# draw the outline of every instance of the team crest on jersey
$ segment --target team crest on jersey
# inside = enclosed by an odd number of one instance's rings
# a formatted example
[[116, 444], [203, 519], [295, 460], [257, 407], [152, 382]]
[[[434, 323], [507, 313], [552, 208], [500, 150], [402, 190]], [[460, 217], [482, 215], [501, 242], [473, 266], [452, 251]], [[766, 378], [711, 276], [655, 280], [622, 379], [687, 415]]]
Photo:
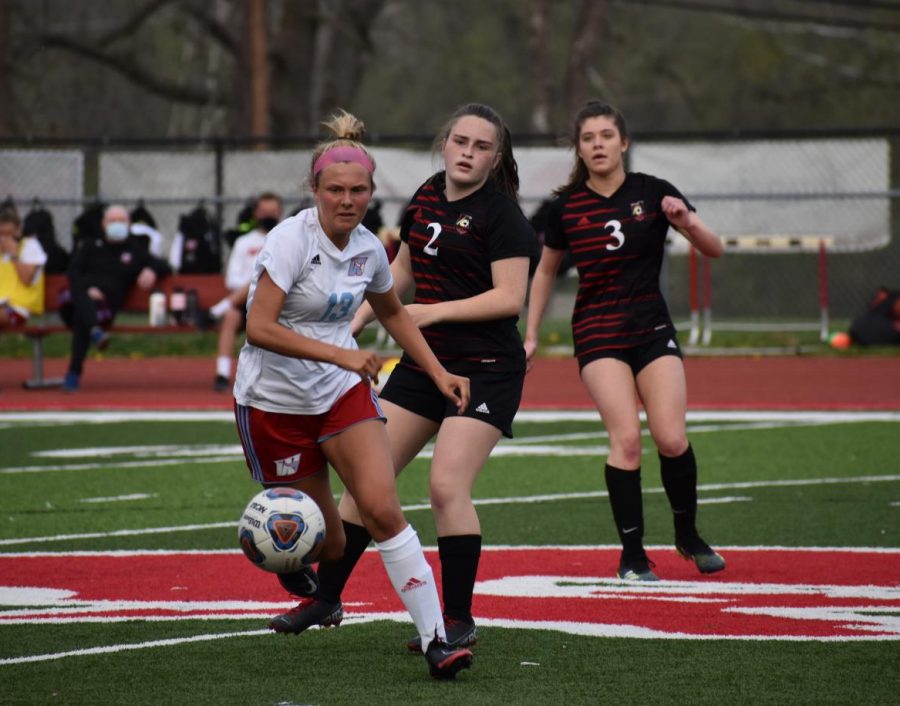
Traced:
[[644, 208], [643, 201], [639, 201], [630, 204], [632, 214], [636, 221], [642, 221], [644, 217]]
[[348, 276], [363, 276], [365, 269], [365, 265], [367, 260], [367, 256], [360, 256], [351, 258], [348, 271]]
[[456, 220], [456, 226], [462, 230], [467, 230], [471, 227], [472, 218], [470, 215], [463, 214]]

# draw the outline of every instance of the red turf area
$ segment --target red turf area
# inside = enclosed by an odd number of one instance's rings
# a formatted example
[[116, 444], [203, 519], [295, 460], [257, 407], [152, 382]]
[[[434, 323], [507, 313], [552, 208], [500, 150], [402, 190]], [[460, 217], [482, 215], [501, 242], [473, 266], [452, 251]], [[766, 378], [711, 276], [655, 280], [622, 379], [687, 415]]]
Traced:
[[[786, 356], [730, 357], [689, 357], [685, 362], [688, 379], [689, 405], [692, 409], [849, 409], [900, 410], [900, 357], [820, 357]], [[214, 365], [211, 359], [183, 358], [155, 358], [140, 360], [112, 358], [87, 361], [80, 391], [68, 394], [59, 389], [24, 390], [21, 383], [32, 375], [30, 360], [0, 360], [0, 411], [87, 409], [231, 409], [231, 395], [212, 391]], [[574, 358], [548, 358], [539, 360], [527, 378], [522, 409], [589, 409], [593, 407], [581, 384]], [[46, 360], [45, 376], [60, 376], [65, 372], [66, 359]]]

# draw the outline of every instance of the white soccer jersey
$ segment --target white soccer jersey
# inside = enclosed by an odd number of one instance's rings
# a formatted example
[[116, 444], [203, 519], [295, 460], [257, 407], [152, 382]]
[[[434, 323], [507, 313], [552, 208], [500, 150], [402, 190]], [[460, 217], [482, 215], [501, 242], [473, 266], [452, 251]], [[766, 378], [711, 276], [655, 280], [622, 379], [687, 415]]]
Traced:
[[226, 288], [232, 292], [243, 289], [252, 278], [257, 257], [265, 243], [266, 235], [258, 230], [253, 230], [236, 239], [229, 257], [226, 270], [225, 281]]
[[[358, 226], [353, 232], [345, 249], [340, 251], [321, 229], [316, 208], [311, 208], [285, 220], [268, 234], [255, 266], [247, 306], [250, 311], [259, 278], [264, 270], [286, 296], [278, 322], [304, 336], [343, 348], [354, 349], [358, 347], [351, 333], [350, 324], [355, 312], [364, 300], [365, 292], [385, 293], [393, 286], [387, 255], [381, 241], [364, 227]], [[245, 343], [239, 357], [234, 392], [237, 403], [273, 412], [301, 414], [320, 414], [329, 410], [338, 398], [360, 381], [359, 375], [329, 363], [288, 357]]]

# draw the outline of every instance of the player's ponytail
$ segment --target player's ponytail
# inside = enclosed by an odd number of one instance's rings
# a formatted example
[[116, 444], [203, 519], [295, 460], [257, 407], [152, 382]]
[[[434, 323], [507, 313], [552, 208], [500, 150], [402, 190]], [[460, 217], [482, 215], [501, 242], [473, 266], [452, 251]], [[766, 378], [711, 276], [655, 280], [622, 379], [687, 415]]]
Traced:
[[612, 119], [618, 130], [623, 141], [628, 139], [628, 128], [623, 115], [618, 109], [600, 100], [590, 100], [582, 106], [574, 118], [572, 131], [568, 137], [575, 152], [575, 161], [567, 183], [552, 192], [557, 195], [576, 187], [583, 186], [590, 176], [587, 167], [578, 154], [578, 148], [582, 126], [587, 119], [595, 117], [608, 117]]
[[[334, 135], [334, 139], [321, 142], [313, 149], [310, 172], [308, 179], [311, 186], [318, 185], [319, 172], [330, 163], [347, 161], [360, 163], [367, 168], [371, 175], [375, 169], [375, 161], [362, 142], [365, 132], [365, 124], [359, 119], [345, 110], [340, 110], [321, 124]], [[326, 153], [336, 148], [349, 148], [336, 153], [335, 159], [330, 159]]]
[[463, 117], [472, 116], [486, 120], [496, 127], [499, 159], [491, 174], [499, 190], [514, 200], [518, 200], [519, 179], [517, 164], [513, 154], [511, 135], [510, 131], [501, 117], [493, 108], [484, 104], [476, 103], [469, 103], [458, 108], [451, 116], [439, 132], [434, 143], [435, 152], [440, 152], [454, 125]]

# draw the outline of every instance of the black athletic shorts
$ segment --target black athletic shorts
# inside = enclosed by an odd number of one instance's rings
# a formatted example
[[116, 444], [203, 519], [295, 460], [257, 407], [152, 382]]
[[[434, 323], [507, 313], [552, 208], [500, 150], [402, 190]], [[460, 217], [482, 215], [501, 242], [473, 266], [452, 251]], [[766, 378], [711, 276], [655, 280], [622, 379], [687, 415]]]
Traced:
[[[521, 401], [525, 374], [523, 370], [521, 373], [497, 373], [491, 372], [462, 374], [470, 379], [471, 400], [468, 407], [461, 416], [477, 419], [497, 427], [505, 437], [512, 438], [512, 423]], [[398, 363], [391, 373], [381, 392], [380, 397], [409, 411], [434, 421], [439, 424], [447, 417], [459, 416], [452, 401], [445, 397], [425, 373]]]
[[578, 360], [579, 364], [579, 369], [583, 369], [587, 364], [596, 360], [606, 358], [613, 358], [624, 362], [629, 365], [635, 377], [646, 366], [658, 358], [668, 355], [672, 355], [684, 359], [676, 337], [673, 333], [633, 347], [618, 349], [610, 349], [594, 351]]

